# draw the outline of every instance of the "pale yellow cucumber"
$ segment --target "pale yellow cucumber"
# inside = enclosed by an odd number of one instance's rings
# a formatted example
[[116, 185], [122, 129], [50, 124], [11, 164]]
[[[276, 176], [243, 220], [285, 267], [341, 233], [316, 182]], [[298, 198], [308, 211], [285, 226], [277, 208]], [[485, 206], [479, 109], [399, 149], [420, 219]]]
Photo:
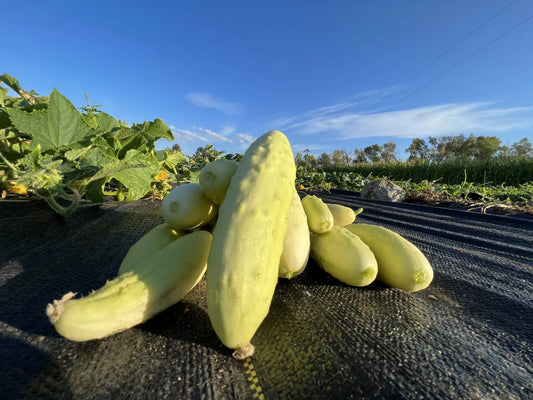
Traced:
[[354, 223], [357, 215], [363, 211], [362, 207], [355, 211], [349, 207], [338, 204], [330, 203], [325, 203], [331, 212], [334, 220], [334, 224], [340, 226], [345, 226]]
[[433, 269], [426, 257], [415, 245], [397, 233], [384, 227], [375, 225], [357, 223], [344, 227], [358, 236], [368, 245], [375, 255], [378, 262], [378, 280], [392, 287], [398, 288], [408, 292], [418, 291], [427, 288], [433, 279]]
[[181, 300], [199, 281], [205, 273], [212, 236], [208, 231], [196, 231], [177, 239], [143, 261], [146, 268], [138, 268], [120, 275], [85, 297], [74, 299], [75, 293], [68, 293], [60, 300], [55, 300], [47, 306], [46, 313], [50, 321], [59, 334], [72, 341], [84, 341], [102, 338], [130, 328], [142, 323]]
[[224, 159], [217, 159], [205, 165], [200, 172], [199, 177], [199, 183], [203, 190], [206, 196], [216, 204], [221, 204], [224, 199], [232, 177], [236, 170], [237, 169], [238, 163], [232, 160]]
[[185, 234], [185, 232], [171, 228], [167, 223], [162, 223], [153, 228], [145, 234], [136, 242], [129, 249], [122, 261], [117, 274], [118, 275], [133, 269], [136, 266], [140, 265], [143, 260], [155, 253], [167, 245]]
[[198, 183], [186, 183], [178, 186], [171, 191], [162, 201], [160, 210], [163, 220], [171, 227], [178, 230], [189, 230], [201, 227], [211, 222], [217, 216], [218, 206], [208, 199]]
[[319, 233], [323, 233], [329, 231], [333, 227], [334, 223], [333, 215], [324, 201], [315, 195], [307, 195], [302, 200], [302, 204], [307, 217], [308, 224], [310, 232]]
[[311, 233], [311, 255], [318, 265], [335, 278], [348, 285], [362, 287], [371, 284], [376, 278], [378, 271], [378, 265], [373, 253], [367, 245], [354, 234], [343, 227], [335, 225], [327, 232], [321, 234]]
[[[217, 222], [213, 232], [213, 241], [206, 274], [207, 286], [206, 296], [209, 317], [213, 328], [220, 340], [226, 347], [237, 350], [233, 355], [243, 357], [253, 352], [250, 341], [268, 313], [278, 278], [278, 271], [287, 225], [287, 220], [295, 186], [295, 170], [294, 157], [289, 142], [284, 134], [278, 131], [270, 131], [256, 139], [245, 152], [232, 179], [224, 200], [220, 207]], [[244, 347], [250, 351], [243, 352]]]
[[307, 218], [298, 193], [294, 188], [294, 193], [288, 217], [288, 225], [284, 240], [284, 244], [279, 266], [279, 276], [283, 278], [291, 278], [300, 274], [304, 271], [309, 259], [310, 245], [310, 241], [309, 228], [307, 222]]

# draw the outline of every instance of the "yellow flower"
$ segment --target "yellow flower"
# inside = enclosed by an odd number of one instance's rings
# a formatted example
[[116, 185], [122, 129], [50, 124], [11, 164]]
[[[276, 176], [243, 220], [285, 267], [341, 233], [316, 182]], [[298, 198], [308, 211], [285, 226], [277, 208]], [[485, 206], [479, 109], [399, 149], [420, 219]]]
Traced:
[[169, 178], [170, 176], [163, 168], [159, 174], [154, 177], [155, 182], [156, 181], [160, 181], [162, 182]]
[[28, 195], [28, 187], [24, 185], [20, 184], [16, 184], [15, 182], [9, 182], [8, 186], [8, 190], [9, 190], [14, 193], [22, 195]]

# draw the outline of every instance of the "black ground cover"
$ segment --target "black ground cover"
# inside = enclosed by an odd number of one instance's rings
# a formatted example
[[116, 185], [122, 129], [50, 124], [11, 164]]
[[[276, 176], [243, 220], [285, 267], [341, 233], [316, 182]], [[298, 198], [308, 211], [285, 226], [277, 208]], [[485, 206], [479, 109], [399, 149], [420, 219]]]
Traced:
[[348, 287], [328, 276], [312, 260], [303, 274], [291, 280], [280, 280], [268, 316], [252, 340], [257, 352], [247, 361], [236, 361], [220, 343], [209, 325], [202, 283], [177, 304], [141, 326], [98, 341], [75, 343], [58, 336], [44, 314], [46, 304], [72, 290], [84, 296], [114, 276], [129, 246], [160, 221], [158, 201], [145, 200], [80, 209], [67, 219], [59, 218], [42, 203], [0, 203], [0, 398], [5, 399], [245, 399], [254, 398], [277, 399], [423, 399], [533, 399], [533, 218], [481, 214], [452, 209], [366, 200], [346, 191], [319, 194], [327, 201], [364, 209], [357, 221], [382, 225], [403, 235], [422, 250], [434, 267], [435, 279], [427, 290], [410, 294], [375, 283], [365, 288]]

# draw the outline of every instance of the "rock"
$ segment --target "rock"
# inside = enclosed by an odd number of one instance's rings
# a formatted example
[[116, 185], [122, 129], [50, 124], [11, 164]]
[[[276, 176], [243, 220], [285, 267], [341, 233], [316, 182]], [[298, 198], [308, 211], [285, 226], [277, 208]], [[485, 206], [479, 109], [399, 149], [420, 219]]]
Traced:
[[387, 201], [398, 202], [402, 202], [405, 197], [405, 191], [397, 185], [390, 181], [386, 180], [379, 180], [367, 184], [362, 188], [361, 197], [366, 198]]

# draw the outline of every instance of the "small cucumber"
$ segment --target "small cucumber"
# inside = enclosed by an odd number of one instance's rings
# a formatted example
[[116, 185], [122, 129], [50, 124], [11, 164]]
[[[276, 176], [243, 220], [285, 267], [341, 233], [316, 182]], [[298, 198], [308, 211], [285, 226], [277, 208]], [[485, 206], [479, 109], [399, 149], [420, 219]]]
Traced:
[[178, 186], [171, 191], [163, 200], [161, 204], [161, 216], [166, 223], [173, 228], [179, 230], [188, 230], [202, 227], [210, 222], [217, 216], [218, 206], [206, 197], [199, 183], [186, 183]]
[[295, 185], [295, 166], [293, 153], [288, 140], [282, 132], [270, 131], [256, 139], [245, 152], [232, 179], [224, 200], [220, 207], [217, 223], [213, 231], [213, 243], [209, 257], [206, 278], [206, 294], [208, 313], [212, 327], [223, 344], [230, 349], [236, 349], [233, 356], [241, 358], [251, 355], [253, 348], [250, 341], [268, 313], [278, 279], [278, 269], [287, 227], [287, 221]]
[[284, 245], [279, 267], [279, 277], [286, 278], [292, 278], [302, 273], [308, 262], [310, 250], [310, 243], [309, 228], [307, 222], [307, 218], [298, 193], [294, 188], [294, 193], [288, 217], [288, 225], [284, 240]]
[[361, 287], [366, 286], [373, 282], [376, 278], [378, 271], [378, 265], [376, 259], [368, 246], [354, 234], [343, 227], [335, 225], [328, 232], [320, 234], [311, 233], [311, 257], [328, 273], [340, 281], [348, 285]]
[[334, 224], [340, 226], [345, 226], [354, 223], [356, 216], [364, 210], [360, 208], [356, 211], [349, 207], [338, 204], [330, 203], [325, 203], [331, 212], [333, 216], [334, 220]]
[[333, 227], [334, 223], [333, 215], [327, 205], [318, 197], [314, 195], [307, 195], [302, 200], [302, 205], [306, 214], [309, 228], [310, 231], [316, 233], [324, 233], [328, 231]]
[[375, 255], [378, 263], [378, 273], [377, 280], [382, 282], [392, 287], [398, 288], [408, 292], [412, 292], [422, 290], [429, 286], [433, 278], [433, 270], [429, 262], [422, 252], [412, 243], [397, 233], [384, 227], [367, 224], [357, 223], [344, 227], [358, 236], [368, 245]]
[[80, 299], [74, 299], [75, 293], [68, 293], [60, 300], [55, 300], [47, 306], [46, 313], [50, 321], [59, 334], [72, 341], [84, 341], [102, 338], [130, 328], [146, 321], [155, 315], [178, 302], [198, 283], [204, 274], [211, 243], [211, 234], [206, 231], [196, 231], [179, 238], [143, 261], [146, 268], [129, 271], [109, 281], [101, 288]]
[[162, 223], [153, 228], [141, 237], [137, 242], [132, 245], [126, 254], [119, 268], [117, 275], [119, 275], [132, 269], [136, 266], [142, 263], [143, 260], [155, 253], [173, 241], [182, 236], [185, 232], [171, 228], [167, 223]]
[[232, 177], [236, 170], [237, 169], [238, 163], [232, 160], [224, 159], [217, 159], [205, 165], [200, 172], [199, 177], [199, 183], [203, 190], [206, 196], [216, 204], [221, 204], [224, 199]]

